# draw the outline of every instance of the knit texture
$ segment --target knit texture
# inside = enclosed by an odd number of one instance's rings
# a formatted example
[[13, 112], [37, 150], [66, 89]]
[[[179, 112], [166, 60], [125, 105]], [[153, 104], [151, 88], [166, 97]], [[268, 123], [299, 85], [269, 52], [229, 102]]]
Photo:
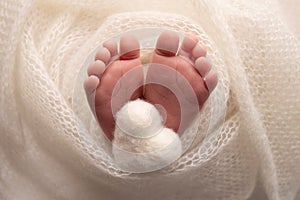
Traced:
[[[139, 1], [109, 0], [94, 1], [90, 0], [47, 0], [41, 1], [19, 0], [1, 0], [0, 5], [0, 138], [0, 200], [22, 199], [26, 200], [53, 199], [91, 200], [102, 199], [137, 199], [166, 200], [199, 199], [214, 200], [218, 199], [231, 200], [253, 199], [260, 200], [300, 200], [300, 45], [298, 28], [292, 28], [293, 11], [288, 17], [276, 1], [216, 0]], [[122, 171], [113, 160], [110, 143], [100, 134], [90, 111], [74, 103], [74, 87], [77, 83], [77, 77], [86, 59], [103, 41], [127, 31], [149, 27], [166, 29], [195, 34], [207, 48], [208, 54], [218, 74], [219, 80], [218, 86], [204, 107], [198, 120], [190, 127], [190, 134], [196, 133], [195, 139], [184, 154], [177, 160], [165, 168], [151, 173], [138, 174]], [[78, 110], [86, 114], [84, 118], [78, 116]], [[79, 99], [86, 100], [83, 94]], [[298, 7], [291, 9], [296, 13]]]

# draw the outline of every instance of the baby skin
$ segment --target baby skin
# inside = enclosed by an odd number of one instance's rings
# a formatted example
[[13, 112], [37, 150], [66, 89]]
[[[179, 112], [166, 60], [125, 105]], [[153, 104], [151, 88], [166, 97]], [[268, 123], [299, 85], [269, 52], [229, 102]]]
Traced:
[[[107, 137], [112, 141], [115, 125], [114, 112], [120, 108], [129, 100], [134, 100], [139, 98], [159, 106], [158, 107], [165, 119], [165, 126], [172, 129], [177, 133], [181, 120], [181, 105], [176, 95], [167, 84], [177, 85], [179, 89], [184, 85], [183, 81], [188, 83], [192, 89], [196, 99], [198, 108], [201, 109], [218, 82], [217, 74], [211, 71], [211, 65], [206, 56], [206, 51], [205, 47], [199, 44], [196, 36], [187, 34], [179, 48], [179, 36], [177, 32], [165, 31], [158, 38], [154, 52], [147, 73], [145, 78], [141, 65], [139, 41], [133, 35], [124, 35], [120, 40], [119, 50], [115, 41], [108, 41], [103, 44], [103, 48], [99, 49], [95, 57], [95, 61], [88, 67], [88, 77], [85, 81], [84, 86], [89, 103], [97, 118], [101, 128]], [[181, 88], [182, 94], [185, 94], [185, 88]], [[178, 78], [176, 74], [180, 74], [182, 78]], [[193, 118], [195, 114], [191, 114], [189, 117]], [[116, 104], [115, 108], [111, 107]]]

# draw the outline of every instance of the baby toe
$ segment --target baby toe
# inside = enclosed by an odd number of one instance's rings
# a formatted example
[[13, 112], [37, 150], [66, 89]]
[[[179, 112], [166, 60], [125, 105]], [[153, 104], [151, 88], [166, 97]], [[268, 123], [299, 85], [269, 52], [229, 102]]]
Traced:
[[213, 72], [210, 72], [205, 76], [204, 81], [209, 92], [211, 93], [215, 88], [216, 87], [218, 82], [218, 78], [217, 73]]
[[90, 101], [91, 94], [92, 96], [99, 83], [99, 81], [98, 77], [97, 77], [93, 75], [91, 76], [90, 76], [86, 79], [84, 83], [84, 87], [88, 100]]

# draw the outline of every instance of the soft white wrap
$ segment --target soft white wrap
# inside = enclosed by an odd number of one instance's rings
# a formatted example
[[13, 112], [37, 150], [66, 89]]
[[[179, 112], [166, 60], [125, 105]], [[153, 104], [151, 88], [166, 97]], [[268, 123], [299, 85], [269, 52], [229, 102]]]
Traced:
[[[133, 199], [166, 200], [200, 199], [211, 200], [221, 199], [236, 200], [300, 200], [300, 60], [299, 1], [289, 0], [284, 2], [256, 0], [179, 0], [175, 1], [149, 0], [42, 0], [0, 0], [0, 190], [0, 200], [46, 200], [50, 199], [95, 200]], [[197, 123], [202, 126], [194, 128], [190, 132], [199, 133], [190, 148], [175, 162], [163, 169], [151, 173], [135, 174], [121, 170], [113, 161], [112, 148], [102, 135], [98, 134], [92, 120], [92, 114], [87, 110], [81, 110], [87, 118], [80, 118], [74, 113], [73, 90], [76, 78], [86, 58], [101, 42], [123, 32], [144, 27], [157, 27], [196, 34], [202, 43], [207, 44], [208, 55], [217, 70], [220, 80], [219, 85], [226, 89], [221, 94], [218, 87], [214, 93], [216, 102], [212, 102], [204, 107], [203, 112], [209, 115], [212, 108], [216, 114], [226, 112], [225, 123], [217, 117], [207, 133], [203, 131], [209, 123], [209, 117], [200, 117]]]

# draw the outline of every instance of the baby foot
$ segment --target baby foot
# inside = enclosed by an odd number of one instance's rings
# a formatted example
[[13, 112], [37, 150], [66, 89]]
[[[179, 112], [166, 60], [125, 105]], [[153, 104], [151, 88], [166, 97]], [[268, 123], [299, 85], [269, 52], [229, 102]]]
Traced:
[[[188, 82], [192, 89], [196, 97], [197, 111], [202, 107], [217, 84], [218, 79], [217, 74], [211, 71], [211, 66], [206, 56], [206, 49], [202, 46], [198, 44], [198, 39], [192, 35], [186, 35], [179, 50], [179, 36], [176, 32], [166, 31], [161, 34], [158, 38], [155, 51], [152, 59], [152, 63], [149, 67], [146, 79], [146, 84], [144, 94], [144, 98], [152, 104], [157, 104], [161, 107], [163, 107], [166, 115], [165, 118], [165, 125], [180, 134], [182, 134], [189, 124], [181, 124], [182, 111], [178, 99], [168, 86], [174, 84], [180, 89], [183, 97], [187, 92], [186, 82]], [[191, 105], [187, 105], [190, 109], [184, 116], [190, 118], [187, 120], [191, 121], [196, 115], [195, 109], [191, 109], [195, 104], [191, 102]], [[165, 86], [155, 83], [161, 83], [165, 83]], [[190, 98], [188, 95], [184, 98]], [[185, 78], [180, 78], [179, 75]]]
[[[91, 108], [94, 112], [103, 131], [107, 137], [111, 140], [113, 139], [113, 133], [115, 128], [114, 111], [116, 111], [120, 108], [129, 100], [134, 100], [143, 96], [143, 89], [142, 85], [144, 80], [141, 66], [139, 42], [133, 35], [125, 35], [120, 40], [119, 53], [116, 41], [109, 41], [104, 43], [102, 48], [100, 48], [95, 57], [95, 61], [88, 67], [88, 77], [85, 81], [84, 85], [88, 101]], [[131, 93], [128, 100], [128, 92], [131, 88]], [[129, 76], [123, 76], [127, 73]], [[118, 100], [114, 102], [113, 98]], [[134, 73], [128, 73], [130, 71]], [[112, 101], [114, 105], [112, 106]]]

